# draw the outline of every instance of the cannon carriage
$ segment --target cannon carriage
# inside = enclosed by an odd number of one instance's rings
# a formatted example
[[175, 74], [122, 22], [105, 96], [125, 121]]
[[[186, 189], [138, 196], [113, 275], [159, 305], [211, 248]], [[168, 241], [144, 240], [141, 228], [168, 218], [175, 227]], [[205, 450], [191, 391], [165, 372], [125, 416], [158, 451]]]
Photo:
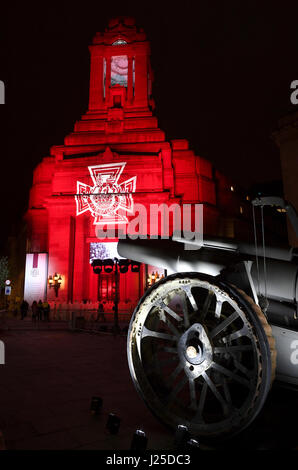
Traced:
[[[165, 269], [167, 276], [149, 288], [139, 302], [133, 314], [128, 332], [127, 349], [130, 372], [135, 386], [151, 410], [162, 422], [173, 428], [180, 424], [185, 424], [194, 435], [210, 439], [221, 439], [237, 434], [248, 426], [257, 416], [264, 404], [273, 381], [278, 380], [298, 387], [298, 322], [297, 309], [298, 287], [298, 251], [292, 248], [259, 247], [256, 239], [253, 245], [215, 238], [208, 238], [195, 250], [184, 250], [187, 240], [119, 240], [118, 251], [121, 256]], [[260, 198], [253, 201], [254, 206], [277, 205], [286, 210], [297, 233], [297, 215], [292, 207], [279, 198]]]

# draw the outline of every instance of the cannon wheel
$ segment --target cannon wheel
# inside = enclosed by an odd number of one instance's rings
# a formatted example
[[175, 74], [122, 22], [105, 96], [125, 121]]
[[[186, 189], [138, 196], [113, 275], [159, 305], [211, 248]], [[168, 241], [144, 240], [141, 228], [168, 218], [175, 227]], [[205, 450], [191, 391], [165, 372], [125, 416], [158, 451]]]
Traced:
[[232, 436], [247, 427], [255, 418], [264, 404], [274, 378], [276, 358], [275, 343], [270, 327], [260, 308], [242, 291], [233, 286], [209, 276], [196, 273], [181, 273], [171, 275], [155, 284], [145, 294], [141, 299], [133, 314], [129, 328], [127, 346], [129, 367], [135, 386], [153, 413], [168, 426], [175, 428], [180, 424], [186, 425], [194, 436], [211, 439], [215, 439]]

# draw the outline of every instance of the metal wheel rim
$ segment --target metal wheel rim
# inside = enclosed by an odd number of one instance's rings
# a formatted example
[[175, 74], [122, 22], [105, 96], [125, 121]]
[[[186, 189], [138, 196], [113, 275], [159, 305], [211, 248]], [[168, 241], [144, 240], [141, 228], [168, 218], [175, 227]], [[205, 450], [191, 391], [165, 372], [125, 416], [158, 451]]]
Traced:
[[[169, 276], [167, 280], [157, 283], [141, 300], [133, 315], [128, 334], [128, 357], [131, 374], [136, 387], [152, 411], [164, 422], [173, 427], [185, 423], [195, 435], [215, 437], [235, 433], [247, 426], [259, 411], [269, 390], [268, 379], [269, 372], [268, 355], [268, 345], [248, 312], [224, 289], [215, 282], [195, 274], [186, 273]], [[173, 308], [172, 302], [173, 296], [182, 299], [183, 311]], [[200, 305], [196, 289], [202, 289], [207, 294], [202, 306]], [[189, 343], [196, 332], [199, 332], [200, 345]], [[214, 316], [212, 329], [208, 323], [210, 315]], [[221, 417], [211, 417], [215, 406], [217, 415]], [[168, 357], [160, 356], [160, 351], [167, 353]], [[208, 414], [204, 408], [207, 404], [208, 396]], [[201, 357], [197, 354], [201, 346]], [[247, 363], [254, 365], [250, 368], [247, 367]], [[164, 328], [160, 331], [161, 323]], [[186, 354], [187, 349], [190, 355]]]

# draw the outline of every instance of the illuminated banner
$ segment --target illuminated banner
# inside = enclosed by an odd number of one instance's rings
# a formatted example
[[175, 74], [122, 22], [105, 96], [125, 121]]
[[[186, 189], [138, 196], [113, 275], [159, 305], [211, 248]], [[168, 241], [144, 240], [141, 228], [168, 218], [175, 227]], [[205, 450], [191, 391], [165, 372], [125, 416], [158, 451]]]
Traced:
[[48, 255], [45, 253], [35, 253], [33, 254], [27, 254], [26, 257], [25, 280], [24, 295], [24, 299], [31, 305], [34, 300], [39, 301], [41, 298], [42, 302], [46, 297], [47, 275]]
[[124, 214], [118, 213], [121, 209], [126, 212], [133, 213], [133, 198], [131, 193], [135, 192], [136, 184], [136, 176], [120, 183], [118, 181], [127, 162], [120, 162], [122, 163], [106, 164], [88, 167], [94, 185], [90, 186], [81, 182], [77, 181], [77, 193], [75, 197], [77, 208], [77, 216], [89, 210], [94, 218], [94, 225], [114, 224], [127, 223], [128, 219]]

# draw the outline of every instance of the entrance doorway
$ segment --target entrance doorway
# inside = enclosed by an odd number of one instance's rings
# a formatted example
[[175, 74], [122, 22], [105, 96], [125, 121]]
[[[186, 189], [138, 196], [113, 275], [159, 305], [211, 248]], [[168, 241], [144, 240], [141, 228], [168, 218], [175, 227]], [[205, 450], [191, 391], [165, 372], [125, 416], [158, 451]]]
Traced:
[[99, 277], [98, 284], [98, 300], [101, 301], [108, 301], [112, 300], [112, 302], [115, 298], [115, 293], [116, 289], [115, 282], [115, 274], [113, 273], [102, 273], [97, 277]]

